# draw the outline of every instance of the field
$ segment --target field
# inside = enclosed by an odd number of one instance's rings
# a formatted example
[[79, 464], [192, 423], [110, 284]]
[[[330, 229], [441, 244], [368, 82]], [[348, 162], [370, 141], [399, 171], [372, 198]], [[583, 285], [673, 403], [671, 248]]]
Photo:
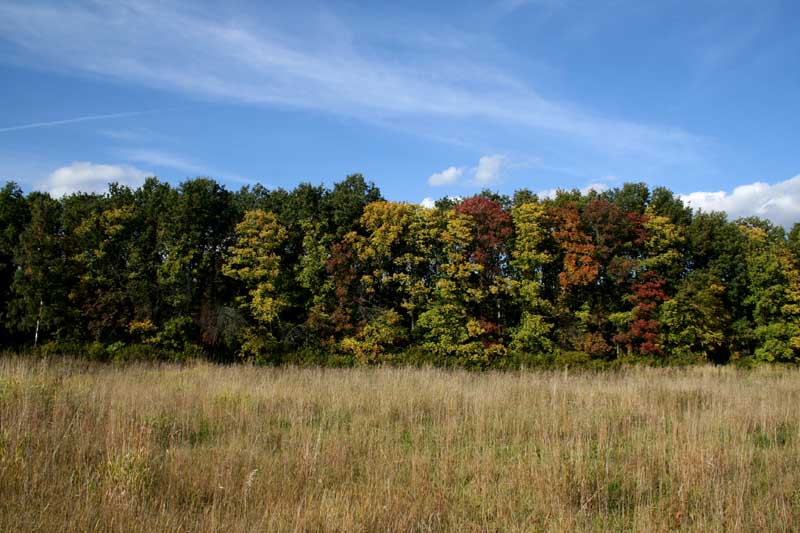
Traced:
[[0, 530], [224, 531], [285, 530], [642, 530], [786, 530], [800, 528], [800, 370], [770, 368], [751, 371], [709, 367], [681, 369], [634, 368], [611, 373], [550, 372], [488, 373], [405, 368], [325, 369], [147, 365], [104, 366], [71, 359], [40, 360], [0, 357]]

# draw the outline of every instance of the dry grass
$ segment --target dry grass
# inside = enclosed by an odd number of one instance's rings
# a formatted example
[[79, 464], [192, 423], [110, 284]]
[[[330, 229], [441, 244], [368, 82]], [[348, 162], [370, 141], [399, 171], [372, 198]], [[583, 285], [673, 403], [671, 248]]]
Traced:
[[486, 373], [409, 369], [263, 369], [211, 366], [99, 366], [73, 360], [47, 361], [0, 358], [0, 530], [228, 531], [279, 530], [517, 530], [614, 529], [791, 530], [800, 526], [800, 371], [767, 369], [747, 373], [708, 367], [683, 370], [635, 369], [609, 374], [525, 373]]

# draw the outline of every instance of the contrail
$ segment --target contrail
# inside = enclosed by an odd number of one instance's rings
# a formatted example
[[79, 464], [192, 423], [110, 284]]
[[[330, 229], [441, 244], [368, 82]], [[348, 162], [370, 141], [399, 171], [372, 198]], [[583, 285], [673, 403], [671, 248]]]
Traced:
[[68, 124], [88, 121], [108, 119], [136, 116], [156, 112], [152, 110], [150, 111], [140, 111], [128, 112], [100, 115], [93, 115], [54, 121], [42, 122], [0, 128], [0, 133], [30, 129]]

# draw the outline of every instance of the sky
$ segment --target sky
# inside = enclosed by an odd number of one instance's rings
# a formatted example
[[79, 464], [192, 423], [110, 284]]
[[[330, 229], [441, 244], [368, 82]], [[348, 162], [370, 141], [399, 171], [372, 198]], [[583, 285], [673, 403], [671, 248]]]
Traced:
[[731, 217], [757, 215], [786, 226], [800, 220], [800, 113], [800, 3], [793, 1], [506, 0], [418, 2], [245, 2], [77, 0], [73, 1], [1, 0], [0, 9], [0, 180], [15, 180], [25, 191], [46, 190], [55, 195], [105, 190], [109, 180], [135, 186], [152, 174], [175, 184], [198, 175], [214, 177], [232, 190], [253, 184], [290, 189], [302, 181], [329, 186], [351, 173], [360, 173], [378, 185], [386, 199], [427, 203], [444, 196], [468, 196], [486, 188], [508, 194], [522, 187], [546, 196], [559, 189], [605, 190], [633, 181], [668, 187], [697, 209], [727, 211]]

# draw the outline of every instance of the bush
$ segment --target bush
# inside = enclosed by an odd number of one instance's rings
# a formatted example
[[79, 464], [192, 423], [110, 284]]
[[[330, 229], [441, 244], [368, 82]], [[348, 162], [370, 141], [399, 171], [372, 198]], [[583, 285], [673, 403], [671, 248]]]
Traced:
[[281, 354], [276, 362], [293, 365], [304, 366], [317, 366], [341, 368], [348, 368], [356, 365], [357, 361], [353, 355], [331, 352], [319, 347], [307, 346], [294, 351]]
[[158, 350], [151, 345], [143, 344], [129, 344], [115, 350], [112, 359], [115, 363], [119, 363], [143, 361], [154, 361], [158, 359]]
[[85, 348], [81, 343], [74, 341], [57, 340], [52, 340], [33, 349], [33, 353], [45, 358], [59, 356], [74, 356], [74, 354], [80, 354], [85, 353]]

